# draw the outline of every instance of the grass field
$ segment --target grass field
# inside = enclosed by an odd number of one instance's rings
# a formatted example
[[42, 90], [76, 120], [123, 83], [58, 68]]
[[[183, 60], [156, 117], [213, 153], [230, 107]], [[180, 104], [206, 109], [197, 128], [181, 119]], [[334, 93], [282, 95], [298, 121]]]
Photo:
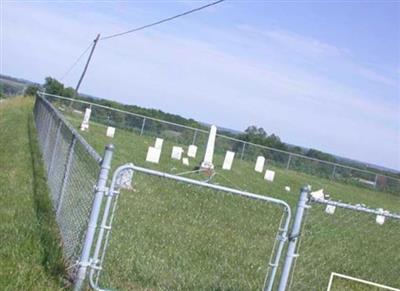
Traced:
[[[268, 260], [282, 211], [273, 206], [266, 207], [260, 203], [244, 201], [238, 198], [159, 179], [135, 175], [135, 192], [122, 194], [101, 284], [124, 289], [143, 289], [239, 290], [254, 290], [262, 286]], [[297, 263], [292, 290], [325, 290], [331, 272], [336, 271], [362, 277], [373, 278], [382, 283], [400, 287], [400, 254], [395, 250], [400, 248], [399, 237], [400, 223], [390, 221], [383, 226], [376, 225], [373, 216], [361, 215], [339, 211], [333, 216], [326, 215], [321, 207], [315, 206], [310, 213], [305, 229], [303, 252]], [[380, 207], [398, 212], [400, 208], [399, 197], [388, 193], [379, 192], [274, 167], [269, 167], [276, 171], [276, 180], [272, 183], [264, 181], [263, 175], [253, 171], [254, 163], [235, 159], [232, 171], [221, 170], [223, 155], [215, 155], [216, 173], [212, 182], [256, 193], [260, 193], [288, 201], [292, 206], [296, 204], [300, 187], [308, 183], [315, 189], [323, 188], [334, 199], [356, 204], [363, 203], [371, 207]], [[127, 162], [172, 173], [179, 173], [191, 170], [200, 163], [202, 156], [201, 151], [196, 159], [191, 161], [191, 167], [184, 166], [178, 161], [171, 160], [170, 155], [173, 144], [165, 139], [160, 165], [144, 162], [148, 146], [154, 144], [155, 137], [141, 136], [134, 132], [117, 129], [114, 139], [105, 137], [106, 127], [92, 122], [89, 132], [83, 132], [84, 137], [101, 153], [106, 143], [113, 143], [116, 147], [113, 167]], [[79, 127], [80, 117], [70, 115], [69, 119], [75, 127]], [[191, 174], [192, 179], [205, 179], [199, 174]], [[291, 194], [284, 191], [286, 185], [292, 188]], [[380, 257], [374, 255], [377, 250], [381, 252]], [[352, 283], [346, 283], [348, 288], [352, 288]]]
[[[220, 193], [157, 178], [135, 174], [134, 191], [125, 191], [121, 193], [108, 251], [100, 281], [101, 286], [129, 290], [256, 290], [262, 286], [268, 260], [282, 213], [281, 208]], [[0, 121], [2, 150], [0, 164], [1, 200], [2, 238], [0, 271], [1, 277], [0, 290], [59, 290], [63, 284], [63, 269], [56, 228], [40, 161], [31, 118], [32, 100], [27, 98], [17, 98], [0, 104]], [[326, 290], [331, 272], [343, 273], [399, 288], [400, 284], [400, 233], [399, 222], [387, 221], [382, 227], [376, 224], [373, 217], [341, 211], [332, 216], [324, 214], [322, 207], [314, 206], [308, 215], [293, 284], [291, 290]], [[334, 199], [400, 211], [400, 202], [398, 196], [356, 187], [276, 168], [276, 180], [272, 183], [265, 182], [262, 175], [253, 171], [254, 164], [247, 161], [234, 160], [233, 171], [221, 171], [223, 156], [217, 155], [215, 159], [217, 174], [211, 182], [287, 200], [294, 207], [298, 197], [299, 188], [305, 184], [311, 184], [313, 189], [324, 188]], [[191, 170], [201, 161], [202, 153], [187, 167], [169, 157], [173, 143], [165, 141], [160, 166], [144, 162], [148, 146], [154, 143], [155, 138], [117, 129], [114, 139], [105, 138], [105, 126], [91, 123], [90, 131], [82, 134], [101, 154], [105, 144], [112, 142], [116, 147], [113, 168], [123, 163], [129, 162], [155, 169], [175, 173]], [[358, 286], [348, 282], [340, 282], [340, 290], [360, 290]], [[80, 116], [69, 116], [71, 122], [76, 128], [80, 122]], [[286, 184], [293, 189], [289, 194], [283, 190]], [[200, 174], [192, 174], [191, 178], [204, 179]]]
[[0, 290], [58, 290], [63, 286], [63, 266], [55, 222], [47, 190], [45, 177], [38, 150], [34, 125], [32, 119], [32, 108], [33, 102], [32, 98], [15, 98], [1, 102], [0, 107], [0, 204], [0, 230], [1, 236], [0, 259]]

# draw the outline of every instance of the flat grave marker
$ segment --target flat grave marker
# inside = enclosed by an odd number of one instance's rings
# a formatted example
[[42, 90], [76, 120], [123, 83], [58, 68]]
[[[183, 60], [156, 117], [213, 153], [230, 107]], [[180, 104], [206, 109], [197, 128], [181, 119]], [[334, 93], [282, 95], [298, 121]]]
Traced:
[[154, 163], [158, 164], [159, 162], [160, 157], [161, 153], [161, 150], [157, 148], [150, 146], [148, 149], [147, 155], [146, 157], [146, 161], [153, 163]]
[[264, 179], [268, 181], [273, 182], [274, 180], [275, 175], [275, 171], [269, 170], [267, 169], [265, 172]]
[[181, 160], [183, 151], [183, 147], [173, 146], [171, 156], [172, 159]]

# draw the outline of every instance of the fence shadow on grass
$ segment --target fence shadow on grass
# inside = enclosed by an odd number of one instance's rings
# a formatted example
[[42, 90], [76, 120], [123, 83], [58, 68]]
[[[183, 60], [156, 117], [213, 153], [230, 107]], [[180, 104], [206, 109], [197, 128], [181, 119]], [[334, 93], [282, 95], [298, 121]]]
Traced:
[[66, 276], [66, 272], [62, 254], [61, 241], [56, 222], [55, 215], [50, 199], [49, 193], [46, 182], [46, 176], [40, 151], [33, 119], [33, 115], [30, 115], [28, 119], [28, 130], [32, 167], [33, 187], [32, 191], [35, 211], [37, 219], [37, 226], [41, 244], [42, 258], [41, 262], [46, 272], [52, 280], [53, 280], [61, 287], [68, 287], [70, 283]]

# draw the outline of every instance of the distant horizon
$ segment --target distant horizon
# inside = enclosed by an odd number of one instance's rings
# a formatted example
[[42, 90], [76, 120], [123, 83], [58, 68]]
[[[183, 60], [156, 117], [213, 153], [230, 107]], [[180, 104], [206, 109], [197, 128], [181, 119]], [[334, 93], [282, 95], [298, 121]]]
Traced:
[[[400, 170], [389, 168], [381, 165], [373, 164], [364, 161], [353, 159], [355, 158], [340, 156], [329, 152], [325, 152], [326, 153], [331, 155], [336, 158], [362, 163], [366, 165], [376, 167], [377, 169], [386, 170], [394, 174], [400, 174]], [[229, 128], [221, 125], [214, 124], [219, 129], [236, 133], [244, 133], [246, 129], [241, 130]], [[44, 84], [22, 78], [16, 77], [10, 75], [4, 74], [0, 74], [0, 76], [12, 78], [22, 80], [26, 82], [37, 84], [42, 86]], [[318, 150], [323, 152], [323, 151], [317, 148], [309, 147], [305, 147], [301, 145], [293, 144], [286, 142], [283, 139], [282, 142], [289, 146], [294, 147], [298, 146], [303, 149], [313, 149]], [[82, 92], [78, 94], [93, 98], [107, 100], [114, 101], [116, 100], [109, 99], [99, 96], [95, 96]], [[186, 119], [194, 119], [190, 117], [171, 112], [165, 112], [163, 113], [178, 115]], [[212, 123], [208, 123], [198, 120], [193, 120], [208, 127], [212, 125]], [[128, 105], [139, 106], [136, 104], [131, 104], [118, 102], [123, 105]], [[143, 107], [142, 108], [148, 109], [161, 110], [159, 108]], [[278, 136], [280, 135], [277, 133], [270, 133]], [[257, 124], [247, 125], [252, 126], [253, 125], [259, 127]]]
[[[138, 33], [99, 42], [80, 91], [93, 96], [105, 96], [111, 100], [175, 113], [208, 123], [222, 124], [227, 128], [245, 128], [249, 125], [261, 126], [269, 133], [276, 133], [287, 143], [318, 150], [400, 172], [400, 3], [387, 1], [373, 2], [354, 1], [342, 2], [256, 2], [227, 1], [211, 8]], [[152, 22], [199, 6], [209, 1], [79, 2], [2, 1], [1, 72], [40, 82], [48, 75], [55, 77], [68, 86], [75, 86], [84, 66], [86, 54], [72, 71], [67, 71], [99, 32], [104, 36]]]

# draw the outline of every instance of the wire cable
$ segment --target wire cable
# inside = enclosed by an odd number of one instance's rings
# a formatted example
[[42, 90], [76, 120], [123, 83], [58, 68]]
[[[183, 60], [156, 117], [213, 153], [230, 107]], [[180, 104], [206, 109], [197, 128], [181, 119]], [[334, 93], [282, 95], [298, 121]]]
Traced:
[[62, 76], [60, 79], [61, 82], [72, 70], [79, 62], [82, 58], [89, 50], [92, 46], [93, 44], [93, 40], [89, 45], [81, 54], [76, 60], [68, 69]]
[[139, 27], [122, 32], [114, 34], [100, 38], [100, 40], [105, 40], [113, 38], [127, 34], [142, 30], [162, 23], [167, 22], [180, 17], [196, 12], [201, 10], [218, 4], [226, 0], [219, 0], [214, 2], [213, 2], [203, 6], [199, 7], [171, 17], [166, 18], [150, 24]]

